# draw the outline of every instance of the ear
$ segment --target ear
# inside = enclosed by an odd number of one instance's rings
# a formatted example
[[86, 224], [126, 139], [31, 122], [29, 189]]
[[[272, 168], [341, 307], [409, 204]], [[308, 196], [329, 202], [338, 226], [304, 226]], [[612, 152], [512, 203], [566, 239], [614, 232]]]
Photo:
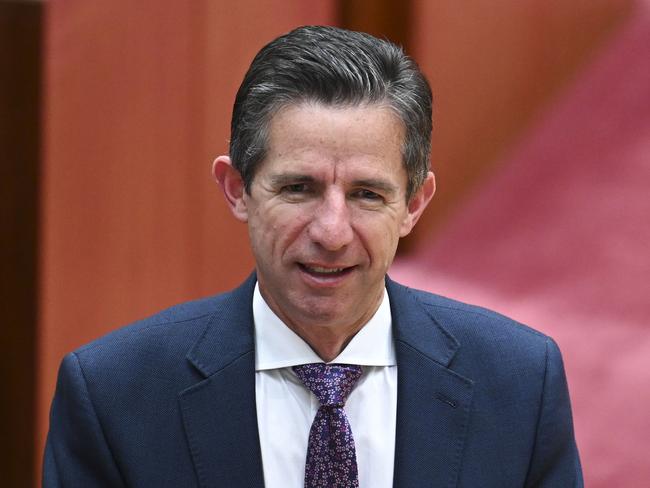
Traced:
[[409, 234], [417, 222], [432, 198], [436, 190], [435, 177], [432, 171], [429, 171], [423, 184], [417, 192], [410, 199], [407, 206], [407, 214], [400, 227], [400, 237], [403, 237]]
[[212, 171], [214, 178], [221, 188], [225, 197], [227, 203], [236, 219], [246, 223], [248, 219], [248, 212], [246, 200], [245, 185], [240, 173], [232, 166], [232, 162], [228, 156], [218, 156], [213, 163]]

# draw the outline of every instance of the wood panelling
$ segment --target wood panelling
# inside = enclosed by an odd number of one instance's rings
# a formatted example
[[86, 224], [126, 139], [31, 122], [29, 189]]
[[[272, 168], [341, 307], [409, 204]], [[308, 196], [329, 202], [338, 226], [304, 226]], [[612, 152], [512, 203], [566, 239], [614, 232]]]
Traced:
[[603, 43], [632, 12], [633, 1], [629, 0], [515, 0], [459, 2], [455, 0], [412, 0], [409, 47], [428, 77], [434, 93], [434, 130], [432, 152], [432, 164], [438, 179], [437, 194], [410, 238], [412, 242], [426, 244], [439, 224], [445, 220], [483, 178], [487, 178], [524, 132], [554, 97], [561, 96], [562, 90], [576, 72], [590, 61]]
[[245, 1], [231, 2], [195, 1], [70, 1], [49, 3], [46, 20], [45, 147], [43, 172], [39, 357], [38, 450], [42, 450], [58, 364], [66, 352], [110, 330], [177, 302], [223, 291], [240, 282], [253, 268], [245, 226], [234, 221], [209, 173], [213, 157], [227, 152], [231, 109], [235, 92], [254, 53], [270, 39], [303, 23], [333, 23], [335, 11], [332, 1]]

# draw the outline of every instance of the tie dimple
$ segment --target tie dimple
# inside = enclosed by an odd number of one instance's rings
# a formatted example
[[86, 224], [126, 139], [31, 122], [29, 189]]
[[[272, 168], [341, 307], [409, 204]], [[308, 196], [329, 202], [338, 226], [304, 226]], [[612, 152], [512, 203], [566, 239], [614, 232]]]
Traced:
[[350, 393], [362, 374], [362, 368], [356, 365], [316, 363], [296, 366], [292, 369], [309, 390], [313, 392], [321, 404], [310, 429], [305, 472], [305, 488], [351, 488], [358, 487], [358, 474], [354, 441], [349, 423], [343, 407]]

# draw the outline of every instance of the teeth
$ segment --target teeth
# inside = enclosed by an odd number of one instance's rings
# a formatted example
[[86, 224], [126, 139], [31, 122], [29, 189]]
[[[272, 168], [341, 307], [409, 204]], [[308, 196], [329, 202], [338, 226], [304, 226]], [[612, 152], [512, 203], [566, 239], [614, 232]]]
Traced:
[[336, 273], [341, 271], [345, 269], [346, 268], [327, 268], [315, 266], [316, 267], [307, 267], [310, 271], [318, 273]]

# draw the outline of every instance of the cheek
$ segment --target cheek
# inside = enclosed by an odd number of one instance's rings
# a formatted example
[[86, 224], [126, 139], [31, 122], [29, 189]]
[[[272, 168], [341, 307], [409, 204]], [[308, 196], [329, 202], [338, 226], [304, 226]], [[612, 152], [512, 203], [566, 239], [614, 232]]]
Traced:
[[356, 220], [355, 230], [367, 252], [373, 262], [373, 265], [385, 268], [392, 262], [397, 246], [399, 238], [399, 229], [395, 220], [386, 215], [370, 215], [366, 214]]
[[385, 272], [391, 264], [394, 258], [399, 240], [398, 236], [394, 233], [386, 234], [382, 243], [381, 254], [382, 266]]
[[249, 223], [249, 227], [255, 235], [255, 239], [259, 244], [259, 250], [270, 256], [280, 257], [286, 253], [295, 243], [300, 241], [300, 238], [308, 222], [307, 212], [301, 210], [295, 206], [291, 206], [288, 208], [282, 206], [282, 208], [274, 208], [263, 211], [256, 212]]

